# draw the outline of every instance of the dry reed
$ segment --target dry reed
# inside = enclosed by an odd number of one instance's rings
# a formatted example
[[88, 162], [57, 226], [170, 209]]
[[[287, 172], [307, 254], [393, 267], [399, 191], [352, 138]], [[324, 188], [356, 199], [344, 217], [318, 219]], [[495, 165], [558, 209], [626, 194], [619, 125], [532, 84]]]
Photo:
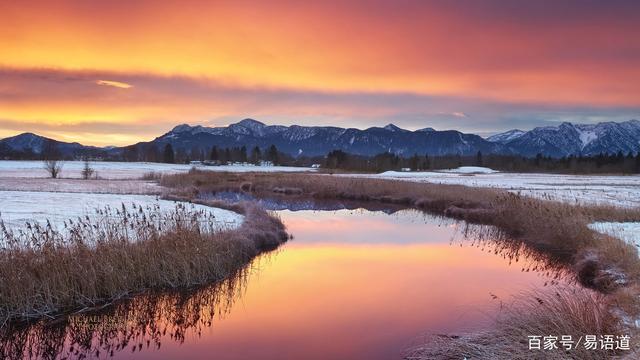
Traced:
[[66, 222], [64, 229], [57, 229], [48, 224], [28, 224], [24, 229], [10, 230], [0, 220], [0, 314], [0, 323], [5, 325], [10, 322], [56, 316], [69, 311], [100, 306], [150, 289], [187, 288], [226, 279], [262, 251], [273, 248], [288, 238], [283, 225], [277, 218], [257, 207], [247, 204], [242, 205], [245, 220], [238, 229], [221, 230], [217, 221], [210, 212], [190, 210], [185, 204], [178, 204], [174, 211], [162, 213], [158, 208], [127, 207], [123, 204], [119, 209], [107, 208], [98, 210], [95, 216], [89, 216]]

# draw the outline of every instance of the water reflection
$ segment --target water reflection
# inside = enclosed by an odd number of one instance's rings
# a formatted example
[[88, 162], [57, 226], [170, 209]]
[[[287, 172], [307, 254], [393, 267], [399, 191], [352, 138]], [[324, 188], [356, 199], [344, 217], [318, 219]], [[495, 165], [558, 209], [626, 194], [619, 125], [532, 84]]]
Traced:
[[167, 292], [141, 295], [129, 300], [118, 302], [103, 309], [76, 313], [53, 321], [44, 320], [27, 326], [17, 326], [6, 328], [0, 335], [0, 359], [7, 359], [75, 359], [112, 357], [118, 352], [127, 352], [132, 354], [148, 349], [159, 350], [164, 342], [171, 341], [179, 344], [184, 342], [188, 333], [201, 334], [203, 328], [211, 327], [215, 319], [224, 317], [246, 287], [250, 266], [238, 272], [231, 278], [220, 283], [186, 292]]
[[204, 192], [199, 194], [198, 198], [202, 200], [220, 200], [232, 203], [247, 201], [255, 202], [265, 209], [277, 211], [303, 211], [307, 210], [318, 211], [327, 211], [354, 210], [365, 209], [369, 211], [378, 211], [389, 214], [392, 214], [406, 207], [398, 205], [375, 202], [368, 202], [348, 200], [324, 199], [320, 199], [304, 197], [288, 196], [274, 194], [269, 197], [256, 197], [250, 193], [229, 191], [221, 191], [216, 193]]
[[395, 359], [420, 334], [472, 330], [488, 326], [492, 319], [487, 315], [499, 307], [500, 302], [521, 291], [561, 280], [562, 269], [545, 257], [497, 234], [492, 228], [471, 226], [409, 210], [387, 213], [358, 210], [333, 211], [280, 211], [280, 215], [295, 239], [276, 252], [260, 257], [231, 280], [187, 293], [150, 294], [117, 304], [100, 312], [71, 317], [53, 322], [44, 322], [4, 332], [0, 358], [65, 358], [170, 359], [181, 358], [198, 359], [293, 358], [316, 359]]

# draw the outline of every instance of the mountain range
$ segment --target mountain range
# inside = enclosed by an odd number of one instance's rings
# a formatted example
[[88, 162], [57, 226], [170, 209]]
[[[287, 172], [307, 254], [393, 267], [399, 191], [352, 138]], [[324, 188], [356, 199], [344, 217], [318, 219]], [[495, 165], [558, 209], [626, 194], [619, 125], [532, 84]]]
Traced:
[[530, 157], [535, 156], [539, 153], [556, 158], [572, 155], [594, 156], [601, 153], [610, 154], [621, 152], [626, 155], [630, 152], [636, 154], [640, 151], [640, 120], [630, 120], [623, 122], [603, 122], [595, 124], [575, 124], [564, 122], [557, 126], [538, 127], [529, 131], [513, 130], [487, 137], [488, 141], [504, 145], [514, 150], [521, 155]]
[[273, 144], [282, 152], [294, 156], [321, 156], [337, 149], [353, 154], [369, 156], [385, 152], [406, 156], [415, 154], [444, 155], [475, 155], [479, 151], [485, 154], [521, 155], [531, 157], [541, 154], [545, 156], [560, 157], [571, 155], [596, 155], [602, 153], [640, 153], [640, 121], [634, 120], [623, 122], [604, 122], [596, 124], [574, 124], [566, 122], [556, 126], [538, 127], [529, 131], [513, 130], [493, 135], [486, 138], [453, 130], [439, 131], [429, 128], [410, 131], [391, 124], [383, 127], [374, 127], [363, 129], [334, 127], [330, 126], [268, 125], [252, 119], [245, 119], [225, 127], [212, 127], [180, 125], [149, 142], [143, 142], [124, 147], [106, 147], [102, 148], [58, 141], [30, 133], [25, 133], [0, 140], [0, 158], [12, 158], [26, 154], [40, 155], [47, 143], [55, 143], [57, 150], [64, 156], [69, 157], [90, 155], [111, 158], [122, 158], [128, 152], [140, 153], [148, 149], [162, 149], [169, 143], [176, 150], [188, 153], [197, 150], [207, 151], [214, 145], [220, 148], [245, 146], [248, 150], [254, 147], [266, 148]]

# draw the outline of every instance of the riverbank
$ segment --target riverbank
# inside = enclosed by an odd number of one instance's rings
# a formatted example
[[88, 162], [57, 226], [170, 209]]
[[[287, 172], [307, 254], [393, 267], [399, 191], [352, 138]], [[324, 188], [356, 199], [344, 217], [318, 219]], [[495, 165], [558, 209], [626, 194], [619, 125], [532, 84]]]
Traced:
[[[322, 175], [300, 174], [240, 174], [224, 173], [208, 174], [195, 171], [188, 174], [166, 176], [161, 179], [161, 185], [170, 187], [186, 196], [196, 198], [199, 193], [227, 191], [246, 192], [258, 197], [279, 197], [353, 200], [400, 205], [475, 223], [496, 226], [500, 234], [549, 255], [573, 271], [581, 284], [606, 295], [606, 311], [603, 316], [625, 332], [635, 334], [638, 330], [628, 321], [638, 317], [638, 277], [640, 270], [637, 251], [634, 247], [615, 238], [598, 233], [589, 229], [588, 224], [597, 221], [639, 221], [640, 210], [631, 208], [619, 208], [611, 206], [595, 206], [575, 205], [529, 198], [497, 189], [480, 189], [454, 185], [423, 184], [379, 179], [359, 179]], [[583, 324], [574, 313], [554, 312], [559, 316], [567, 317], [558, 321], [568, 324]], [[536, 328], [554, 331], [559, 329], [548, 327], [548, 319], [537, 319], [532, 316], [528, 319], [537, 323]], [[572, 301], [582, 301], [587, 306], [594, 303], [577, 293]], [[585, 326], [580, 333], [586, 334], [594, 329]], [[512, 350], [523, 350], [518, 343]], [[530, 315], [536, 312], [524, 311]]]
[[236, 205], [231, 209], [242, 214], [244, 219], [239, 227], [232, 229], [220, 229], [214, 216], [205, 211], [190, 211], [187, 206], [178, 204], [174, 211], [149, 213], [136, 205], [99, 209], [96, 216], [77, 218], [64, 223], [64, 229], [58, 229], [47, 224], [28, 224], [22, 229], [8, 229], [1, 225], [0, 242], [5, 245], [0, 253], [0, 320], [3, 324], [55, 317], [77, 311], [106, 306], [114, 301], [152, 290], [173, 289], [185, 289], [226, 279], [251, 261], [256, 255], [274, 248], [289, 238], [281, 221], [259, 207], [248, 204]]

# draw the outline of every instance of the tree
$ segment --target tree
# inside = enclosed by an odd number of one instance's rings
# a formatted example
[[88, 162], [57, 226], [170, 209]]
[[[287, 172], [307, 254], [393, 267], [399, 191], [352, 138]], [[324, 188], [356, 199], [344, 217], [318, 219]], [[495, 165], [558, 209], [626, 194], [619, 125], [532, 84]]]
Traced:
[[476, 157], [476, 165], [479, 166], [483, 166], [483, 160], [481, 151], [478, 151]]
[[56, 142], [52, 140], [47, 140], [44, 145], [42, 150], [42, 154], [44, 164], [44, 168], [52, 179], [57, 179], [62, 169], [62, 164], [59, 160], [61, 156]]
[[279, 164], [279, 160], [278, 151], [275, 145], [272, 144], [269, 148], [267, 154], [267, 159], [273, 163], [273, 165], [277, 165]]
[[83, 169], [81, 173], [82, 174], [82, 178], [86, 180], [90, 179], [95, 174], [95, 170], [92, 168], [88, 158], [87, 159], [85, 156]]
[[214, 161], [218, 161], [219, 160], [219, 156], [217, 146], [214, 145], [211, 149], [210, 156], [209, 155], [210, 160]]
[[255, 166], [260, 165], [260, 162], [262, 157], [260, 148], [257, 146], [256, 146], [252, 149], [251, 154], [250, 160]]
[[171, 144], [166, 144], [163, 155], [163, 162], [168, 163], [175, 163], [175, 156], [173, 148]]
[[248, 161], [247, 153], [247, 149], [246, 146], [243, 145], [240, 149], [240, 162], [245, 163]]
[[333, 169], [342, 167], [347, 162], [348, 156], [344, 151], [340, 150], [333, 150], [327, 154], [326, 166]]
[[62, 163], [57, 160], [53, 159], [48, 159], [50, 160], [44, 160], [44, 167], [46, 171], [47, 171], [51, 178], [56, 179], [59, 175], [62, 169]]
[[232, 159], [231, 150], [229, 148], [225, 148], [224, 154], [225, 160], [225, 164], [229, 164], [228, 163], [233, 161]]
[[414, 154], [409, 160], [409, 166], [412, 171], [416, 171], [419, 170], [419, 160], [420, 160], [417, 154]]
[[153, 162], [158, 162], [162, 161], [162, 158], [160, 152], [156, 146], [157, 145], [151, 144], [145, 144], [143, 147], [143, 159], [144, 161]]

